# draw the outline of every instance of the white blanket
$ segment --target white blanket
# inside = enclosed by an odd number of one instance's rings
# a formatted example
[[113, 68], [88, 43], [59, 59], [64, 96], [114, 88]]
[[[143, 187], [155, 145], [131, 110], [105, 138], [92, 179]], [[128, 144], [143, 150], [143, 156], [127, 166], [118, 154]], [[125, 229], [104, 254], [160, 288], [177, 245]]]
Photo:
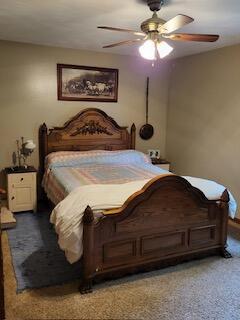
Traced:
[[[116, 185], [102, 184], [81, 186], [75, 189], [62, 201], [55, 207], [51, 214], [50, 221], [55, 225], [55, 229], [59, 237], [58, 242], [61, 249], [65, 251], [66, 258], [71, 263], [73, 263], [80, 259], [83, 251], [82, 240], [83, 230], [82, 219], [85, 208], [89, 205], [93, 211], [103, 210], [105, 209], [121, 207], [126, 200], [134, 193], [142, 188], [149, 180], [142, 180]], [[225, 189], [224, 186], [220, 185], [215, 182], [198, 178], [188, 177], [183, 177], [187, 180], [194, 186], [202, 190], [206, 197], [211, 200], [215, 200], [220, 199], [221, 195]], [[230, 209], [229, 214], [234, 217], [236, 210], [236, 202], [230, 193]]]

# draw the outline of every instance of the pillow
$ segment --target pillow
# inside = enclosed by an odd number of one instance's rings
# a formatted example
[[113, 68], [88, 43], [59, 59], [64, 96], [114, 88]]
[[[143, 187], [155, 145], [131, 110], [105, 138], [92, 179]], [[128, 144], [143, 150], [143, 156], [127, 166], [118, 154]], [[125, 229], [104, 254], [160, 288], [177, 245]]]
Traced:
[[145, 154], [141, 152], [134, 150], [104, 151], [106, 150], [94, 150], [90, 151], [63, 151], [50, 153], [45, 160], [46, 169], [50, 169], [54, 167], [77, 167], [86, 164], [126, 164], [147, 163], [151, 163], [150, 158]]

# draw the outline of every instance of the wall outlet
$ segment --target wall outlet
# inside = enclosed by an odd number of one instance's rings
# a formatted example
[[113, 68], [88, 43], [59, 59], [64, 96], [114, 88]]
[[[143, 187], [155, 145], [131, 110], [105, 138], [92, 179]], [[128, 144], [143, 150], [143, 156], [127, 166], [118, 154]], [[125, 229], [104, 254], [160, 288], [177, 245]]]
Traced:
[[160, 159], [160, 149], [156, 149], [154, 150], [155, 152], [155, 158]]
[[159, 159], [160, 157], [160, 150], [158, 149], [149, 149], [148, 152], [148, 156], [149, 154], [150, 158], [155, 158]]

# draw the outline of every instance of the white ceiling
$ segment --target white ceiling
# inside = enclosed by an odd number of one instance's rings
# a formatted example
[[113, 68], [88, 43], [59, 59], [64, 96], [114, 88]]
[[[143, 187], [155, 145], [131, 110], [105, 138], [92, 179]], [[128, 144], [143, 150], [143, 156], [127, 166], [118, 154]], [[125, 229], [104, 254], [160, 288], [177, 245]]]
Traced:
[[[102, 25], [139, 30], [141, 22], [152, 16], [144, 0], [30, 0], [0, 0], [0, 39], [47, 45], [90, 50], [121, 54], [127, 54], [134, 55], [138, 54], [137, 45], [128, 46], [124, 46], [108, 49], [101, 49], [103, 45], [109, 44], [123, 40], [134, 38], [134, 36], [128, 34], [97, 29], [97, 25]], [[167, 20], [180, 13], [188, 15], [194, 18], [194, 22], [178, 30], [178, 32], [220, 34], [220, 39], [215, 43], [179, 42], [171, 42], [175, 49], [170, 57], [178, 57], [210, 50], [220, 47], [240, 43], [240, 0], [165, 0], [165, 4], [159, 13], [160, 17]]]

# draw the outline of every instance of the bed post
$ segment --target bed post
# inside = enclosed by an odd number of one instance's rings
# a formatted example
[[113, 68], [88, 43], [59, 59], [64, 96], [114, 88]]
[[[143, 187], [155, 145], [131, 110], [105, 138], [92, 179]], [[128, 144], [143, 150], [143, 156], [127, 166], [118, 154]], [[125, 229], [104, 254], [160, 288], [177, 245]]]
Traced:
[[47, 135], [47, 131], [48, 131], [47, 127], [45, 123], [44, 123], [40, 126], [39, 131], [39, 163], [40, 171], [39, 169], [41, 180], [44, 173], [44, 163], [45, 157], [47, 154], [47, 139], [48, 139]]
[[232, 256], [227, 250], [227, 236], [228, 218], [228, 212], [229, 204], [228, 204], [230, 199], [229, 198], [229, 194], [227, 190], [228, 189], [225, 189], [221, 197], [221, 202], [220, 206], [222, 213], [222, 244], [221, 255], [225, 258], [231, 258]]
[[47, 127], [45, 123], [43, 123], [39, 128], [39, 166], [38, 185], [38, 199], [44, 199], [44, 194], [43, 190], [41, 186], [42, 179], [44, 174], [44, 168], [45, 156], [47, 155], [48, 151], [47, 152], [48, 146], [48, 131]]
[[92, 288], [93, 266], [93, 246], [94, 240], [93, 236], [94, 222], [94, 215], [92, 210], [88, 205], [84, 212], [83, 219], [83, 271], [82, 278], [79, 289], [81, 294], [84, 294], [92, 292]]
[[134, 123], [133, 123], [131, 127], [131, 144], [130, 148], [133, 149], [135, 149], [135, 145], [136, 133], [136, 127]]

